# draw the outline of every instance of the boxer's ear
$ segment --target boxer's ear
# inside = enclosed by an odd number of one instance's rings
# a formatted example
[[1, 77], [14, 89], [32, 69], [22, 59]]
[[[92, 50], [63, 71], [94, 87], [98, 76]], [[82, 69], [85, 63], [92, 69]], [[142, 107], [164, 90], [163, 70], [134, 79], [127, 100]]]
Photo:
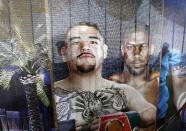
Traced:
[[108, 46], [105, 44], [103, 44], [103, 49], [104, 55], [104, 59], [108, 57], [107, 56]]
[[63, 62], [67, 62], [68, 60], [68, 52], [67, 54], [68, 50], [67, 52], [68, 48], [67, 43], [65, 43], [65, 46], [61, 47], [60, 51], [61, 57], [62, 55]]
[[120, 50], [121, 49], [122, 56], [124, 56], [124, 50], [125, 46], [124, 48], [125, 44], [126, 43], [121, 44]]
[[150, 50], [149, 49], [149, 53], [151, 56], [154, 52], [154, 48], [155, 48], [154, 44], [150, 44], [149, 48]]

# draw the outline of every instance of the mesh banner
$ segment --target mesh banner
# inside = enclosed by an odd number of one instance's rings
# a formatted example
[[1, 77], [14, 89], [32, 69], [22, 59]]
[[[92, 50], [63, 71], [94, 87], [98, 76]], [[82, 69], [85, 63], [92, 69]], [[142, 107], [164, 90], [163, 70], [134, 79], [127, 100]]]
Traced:
[[176, 130], [186, 130], [185, 110], [186, 106], [186, 96], [185, 77], [186, 73], [185, 58], [185, 47], [186, 4], [185, 0], [0, 0], [0, 131], [20, 131], [24, 130], [39, 131], [89, 131], [93, 130], [106, 131], [131, 131], [146, 130], [144, 131], [163, 130], [167, 131]]
[[[123, 124], [129, 124], [129, 128], [125, 128], [125, 130], [136, 130], [140, 129], [147, 130], [156, 130], [156, 112], [158, 107], [160, 64], [160, 60], [162, 44], [163, 16], [163, 0], [157, 3], [153, 1], [137, 0], [123, 1], [125, 0], [111, 0], [107, 1], [101, 0], [87, 0], [89, 1], [77, 0], [66, 1], [50, 0], [52, 29], [53, 42], [52, 40], [53, 47], [54, 79], [54, 93], [56, 105], [57, 119], [60, 129], [73, 122], [68, 120], [75, 120], [74, 125], [77, 130], [92, 130], [96, 129], [103, 130], [112, 130], [112, 128], [119, 130], [124, 130]], [[132, 112], [126, 119], [130, 118], [128, 123], [124, 122], [122, 115], [126, 114]], [[113, 118], [121, 122], [120, 127], [118, 122], [112, 122]], [[166, 114], [162, 110], [161, 108], [161, 113]], [[132, 118], [129, 117], [134, 114]]]
[[0, 68], [0, 108], [1, 112], [0, 117], [0, 131], [26, 131], [30, 130], [35, 131], [48, 131], [55, 130], [53, 113], [51, 89], [50, 78], [49, 63], [48, 46], [48, 30], [47, 21], [48, 17], [47, 10], [47, 6], [48, 2], [43, 0], [35, 1], [25, 0], [27, 1], [20, 0], [16, 1], [12, 0], [0, 0]]

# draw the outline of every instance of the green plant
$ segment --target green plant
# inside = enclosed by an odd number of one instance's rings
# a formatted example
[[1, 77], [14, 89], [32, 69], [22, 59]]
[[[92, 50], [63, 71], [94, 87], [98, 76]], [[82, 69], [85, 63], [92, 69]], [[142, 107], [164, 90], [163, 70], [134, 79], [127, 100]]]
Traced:
[[[24, 44], [23, 39], [16, 26], [14, 26], [14, 30], [15, 38], [10, 40], [4, 41], [0, 41], [0, 85], [4, 88], [2, 89], [8, 90], [9, 88], [9, 83], [11, 79], [12, 76], [16, 70], [11, 70], [11, 71], [4, 69], [3, 68], [7, 66], [17, 66], [20, 71], [21, 69], [23, 76], [30, 74], [33, 75], [37, 75], [37, 79], [41, 79], [37, 81], [36, 82], [37, 87], [36, 85], [37, 94], [38, 96], [45, 106], [49, 106], [49, 101], [43, 89], [44, 85], [43, 79], [38, 77], [42, 76], [38, 74], [40, 74], [42, 69], [44, 68], [48, 68], [48, 64], [47, 66], [49, 60], [47, 52], [48, 51], [48, 47], [46, 43], [41, 43], [39, 42], [43, 40], [41, 39], [45, 39], [46, 35], [44, 34], [37, 40], [35, 41], [38, 43], [34, 43], [32, 49], [28, 47], [26, 42]], [[39, 28], [42, 26], [38, 27]], [[38, 30], [40, 29], [35, 29]]]
[[[0, 41], [0, 85], [3, 89], [8, 91], [9, 87], [9, 84], [13, 74], [17, 71], [21, 71], [20, 81], [22, 84], [24, 88], [27, 102], [28, 111], [28, 115], [30, 123], [31, 130], [41, 130], [41, 122], [39, 112], [38, 100], [42, 100], [41, 101], [45, 106], [49, 106], [49, 101], [44, 89], [44, 81], [42, 71], [44, 69], [48, 69], [49, 58], [48, 55], [48, 47], [46, 43], [39, 42], [46, 38], [46, 36], [44, 33], [37, 41], [36, 39], [36, 43], [28, 43], [24, 41], [19, 29], [16, 25], [13, 25], [14, 35], [13, 39], [4, 41]], [[18, 67], [17, 69], [9, 70], [6, 69], [7, 66], [11, 66]], [[38, 26], [38, 28], [42, 27]], [[31, 47], [28, 45], [32, 45]]]

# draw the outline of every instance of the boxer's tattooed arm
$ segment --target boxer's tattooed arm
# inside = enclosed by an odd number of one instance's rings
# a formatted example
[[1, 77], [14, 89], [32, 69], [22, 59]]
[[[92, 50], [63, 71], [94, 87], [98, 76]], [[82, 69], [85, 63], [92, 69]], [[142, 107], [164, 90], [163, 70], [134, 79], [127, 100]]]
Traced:
[[59, 121], [66, 120], [70, 119], [71, 114], [73, 111], [71, 98], [72, 99], [76, 97], [77, 97], [77, 93], [73, 91], [69, 91], [56, 87], [55, 93], [57, 97], [58, 95], [59, 99], [56, 103], [56, 105], [57, 117]]
[[113, 96], [113, 104], [112, 105], [116, 110], [121, 111], [127, 108], [127, 99], [124, 91], [123, 90], [119, 90], [115, 92], [117, 93], [114, 95]]
[[56, 104], [57, 117], [59, 121], [66, 120], [68, 120], [70, 118], [72, 109], [72, 104], [70, 100], [68, 98], [65, 102], [61, 97], [60, 99]]
[[126, 92], [122, 89], [120, 89], [116, 87], [111, 87], [110, 89], [106, 89], [115, 93], [113, 94], [112, 99], [112, 105], [116, 110], [121, 111], [126, 109], [127, 107], [127, 99], [125, 93]]

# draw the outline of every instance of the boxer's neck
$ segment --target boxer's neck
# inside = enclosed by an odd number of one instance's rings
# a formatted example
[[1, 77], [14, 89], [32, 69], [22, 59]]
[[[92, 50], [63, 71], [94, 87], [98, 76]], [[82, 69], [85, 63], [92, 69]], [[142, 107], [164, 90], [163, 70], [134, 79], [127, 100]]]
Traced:
[[95, 71], [89, 72], [88, 73], [74, 72], [70, 72], [70, 74], [68, 78], [67, 79], [73, 88], [77, 89], [78, 90], [93, 91], [97, 90], [95, 89], [100, 89], [102, 84], [101, 81], [102, 83], [103, 78], [101, 76], [101, 71], [99, 70]]

